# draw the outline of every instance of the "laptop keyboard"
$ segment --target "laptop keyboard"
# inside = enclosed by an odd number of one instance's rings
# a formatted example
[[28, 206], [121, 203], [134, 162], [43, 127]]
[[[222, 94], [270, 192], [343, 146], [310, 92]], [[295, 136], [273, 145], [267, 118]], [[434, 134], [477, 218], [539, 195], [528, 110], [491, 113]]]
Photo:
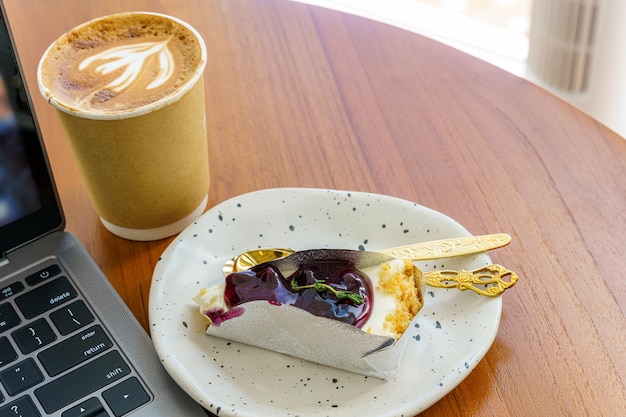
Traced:
[[149, 402], [151, 398], [145, 386], [140, 379], [104, 326], [94, 314], [85, 299], [57, 263], [49, 263], [32, 271], [13, 277], [0, 287], [0, 417], [41, 417], [52, 414], [64, 417], [120, 417]]

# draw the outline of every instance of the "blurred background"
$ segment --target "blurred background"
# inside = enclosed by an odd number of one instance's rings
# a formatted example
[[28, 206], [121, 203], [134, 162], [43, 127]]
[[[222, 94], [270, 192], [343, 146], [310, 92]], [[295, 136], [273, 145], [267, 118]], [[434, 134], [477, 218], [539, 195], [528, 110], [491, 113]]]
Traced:
[[626, 0], [295, 0], [347, 12], [385, 22], [433, 38], [493, 64], [517, 76], [525, 78], [569, 102], [613, 130], [626, 139]]

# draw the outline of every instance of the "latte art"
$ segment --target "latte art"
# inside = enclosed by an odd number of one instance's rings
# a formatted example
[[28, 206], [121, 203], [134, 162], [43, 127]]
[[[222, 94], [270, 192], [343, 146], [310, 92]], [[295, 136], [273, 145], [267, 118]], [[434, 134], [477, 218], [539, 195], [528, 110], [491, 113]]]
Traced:
[[125, 68], [123, 73], [117, 78], [104, 87], [112, 90], [118, 93], [131, 85], [139, 76], [142, 71], [149, 71], [151, 68], [146, 68], [148, 59], [153, 57], [155, 62], [152, 66], [156, 66], [156, 75], [153, 81], [145, 87], [148, 90], [158, 87], [164, 84], [174, 74], [175, 63], [172, 55], [167, 46], [169, 39], [162, 42], [149, 42], [132, 45], [114, 47], [104, 51], [82, 61], [78, 67], [81, 71], [85, 70], [93, 63], [100, 61], [106, 61], [95, 68], [95, 73], [106, 75], [115, 71]]
[[139, 13], [129, 13], [108, 16], [85, 23], [62, 36], [49, 48], [40, 64], [41, 83], [40, 88], [45, 96], [54, 101], [64, 111], [71, 113], [83, 113], [95, 118], [154, 110], [154, 104], [175, 100], [200, 76], [205, 64], [206, 54], [204, 45], [200, 45], [199, 36], [192, 28], [157, 14]]

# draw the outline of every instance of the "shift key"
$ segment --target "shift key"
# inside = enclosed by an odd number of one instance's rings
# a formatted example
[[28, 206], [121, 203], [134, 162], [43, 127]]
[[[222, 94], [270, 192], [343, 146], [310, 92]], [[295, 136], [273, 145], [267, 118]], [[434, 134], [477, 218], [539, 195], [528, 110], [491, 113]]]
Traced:
[[47, 414], [51, 414], [72, 403], [104, 387], [129, 375], [131, 370], [121, 356], [117, 351], [112, 351], [88, 363], [35, 390], [35, 394]]

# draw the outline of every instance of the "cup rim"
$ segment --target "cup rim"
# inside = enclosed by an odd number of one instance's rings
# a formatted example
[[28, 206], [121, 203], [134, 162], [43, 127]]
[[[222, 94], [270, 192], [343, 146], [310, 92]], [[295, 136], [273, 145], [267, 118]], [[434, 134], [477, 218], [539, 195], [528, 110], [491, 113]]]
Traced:
[[[162, 13], [142, 11], [127, 12], [115, 13], [95, 18], [78, 25], [69, 30], [53, 41], [42, 55], [38, 64], [37, 71], [37, 82], [41, 95], [52, 105], [57, 109], [65, 113], [85, 119], [102, 120], [117, 120], [135, 117], [147, 114], [158, 110], [180, 100], [187, 92], [193, 88], [202, 76], [207, 62], [207, 50], [204, 40], [198, 31], [188, 23], [176, 17]], [[44, 83], [41, 77], [44, 59], [56, 44], [71, 31], [78, 30], [86, 26], [102, 20], [114, 17], [129, 15], [147, 15], [158, 16], [175, 22], [183, 26], [191, 32], [197, 40], [201, 51], [201, 58], [200, 63], [195, 71], [181, 88], [170, 94], [154, 102], [132, 109], [113, 112], [101, 111], [88, 111], [76, 108], [67, 104], [53, 96], [50, 90]]]

